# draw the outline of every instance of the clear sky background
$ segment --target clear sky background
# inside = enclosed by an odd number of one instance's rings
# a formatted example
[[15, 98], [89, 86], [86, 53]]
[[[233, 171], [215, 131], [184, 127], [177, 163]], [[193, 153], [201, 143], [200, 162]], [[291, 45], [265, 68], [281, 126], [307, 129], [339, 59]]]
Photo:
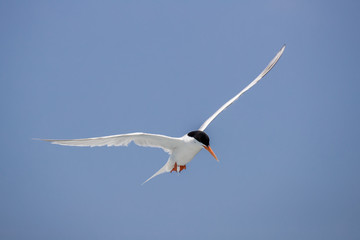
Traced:
[[[0, 102], [1, 106], [0, 197], [0, 238], [9, 240], [122, 239], [360, 239], [360, 135], [359, 78], [360, 46], [360, 5], [358, 1], [277, 1], [0, 1]], [[178, 137], [196, 129], [224, 103], [236, 94], [259, 74], [285, 42], [287, 47], [280, 61], [266, 77], [217, 118], [206, 130], [211, 139], [211, 145], [220, 160], [218, 164], [207, 151], [201, 151], [182, 173], [165, 174], [155, 178], [143, 186], [140, 185], [167, 161], [168, 155], [160, 149], [142, 148], [132, 144], [128, 147], [77, 148], [52, 145], [31, 138], [83, 138], [141, 131]]]

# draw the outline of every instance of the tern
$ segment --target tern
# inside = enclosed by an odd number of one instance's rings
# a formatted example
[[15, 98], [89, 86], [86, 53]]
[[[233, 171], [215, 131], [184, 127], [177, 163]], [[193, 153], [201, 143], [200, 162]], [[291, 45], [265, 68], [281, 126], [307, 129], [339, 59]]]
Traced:
[[137, 145], [145, 147], [150, 147], [161, 148], [170, 155], [165, 165], [143, 183], [143, 184], [155, 177], [166, 172], [180, 172], [186, 169], [186, 165], [203, 149], [205, 149], [218, 161], [219, 161], [217, 157], [210, 146], [210, 138], [204, 131], [213, 120], [222, 112], [237, 100], [240, 96], [251, 88], [271, 70], [281, 57], [285, 49], [285, 44], [279, 51], [262, 72], [248, 85], [235, 96], [223, 105], [201, 125], [199, 129], [188, 133], [181, 137], [171, 137], [163, 135], [138, 132], [134, 133], [123, 134], [99, 137], [78, 139], [57, 140], [51, 139], [41, 139], [41, 140], [60, 145], [73, 146], [85, 146], [89, 147], [102, 146], [127, 146], [130, 142], [134, 142]]

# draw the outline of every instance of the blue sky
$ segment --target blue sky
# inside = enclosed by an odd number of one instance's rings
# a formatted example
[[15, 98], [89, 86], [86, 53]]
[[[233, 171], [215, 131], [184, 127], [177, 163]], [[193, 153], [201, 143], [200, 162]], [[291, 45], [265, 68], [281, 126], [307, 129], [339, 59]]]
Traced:
[[[358, 71], [360, 48], [359, 16], [360, 4], [356, 1], [278, 1], [1, 1], [0, 6], [0, 101], [1, 107], [0, 196], [0, 239], [306, 239], [360, 239], [360, 196], [359, 95], [360, 81]], [[259, 83], [216, 119], [206, 130], [211, 140], [211, 145], [221, 162], [216, 162], [208, 152], [202, 150], [183, 172], [162, 175], [141, 186], [143, 182], [163, 165], [169, 156], [161, 150], [134, 146], [115, 148], [82, 148], [58, 146], [30, 139], [35, 138], [83, 138], [141, 131], [175, 136], [181, 136], [197, 128], [215, 111], [256, 77], [285, 42], [288, 46], [276, 67]]]

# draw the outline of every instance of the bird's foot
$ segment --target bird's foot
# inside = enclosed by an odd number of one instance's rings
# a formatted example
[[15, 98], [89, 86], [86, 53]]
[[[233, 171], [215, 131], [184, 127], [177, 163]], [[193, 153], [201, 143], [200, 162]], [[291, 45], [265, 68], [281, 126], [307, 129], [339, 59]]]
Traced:
[[[176, 171], [174, 172], [179, 172], [180, 172], [184, 170], [185, 168], [186, 170], [186, 165], [177, 165], [177, 163], [175, 163], [173, 168], [170, 172]], [[179, 171], [178, 171], [178, 167], [179, 167]]]
[[182, 170], [186, 169], [186, 165], [181, 166], [180, 164], [180, 168], [179, 172], [183, 171]]
[[177, 163], [175, 163], [173, 169], [169, 172], [173, 172], [173, 171], [177, 172]]

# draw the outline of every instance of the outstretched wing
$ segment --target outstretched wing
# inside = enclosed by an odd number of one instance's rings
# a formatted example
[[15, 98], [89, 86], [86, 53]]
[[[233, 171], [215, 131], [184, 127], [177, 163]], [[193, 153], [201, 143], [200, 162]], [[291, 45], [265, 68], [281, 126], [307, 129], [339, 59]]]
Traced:
[[271, 70], [280, 58], [285, 48], [285, 44], [276, 55], [262, 72], [247, 86], [240, 92], [234, 97], [227, 102], [221, 107], [209, 118], [203, 123], [199, 129], [200, 131], [204, 131], [209, 124], [223, 111], [233, 103], [244, 93], [257, 83], [260, 80]]
[[42, 139], [41, 140], [49, 142], [60, 145], [73, 146], [91, 147], [100, 146], [126, 146], [132, 141], [139, 146], [150, 147], [162, 148], [166, 152], [171, 153], [181, 142], [180, 138], [175, 138], [162, 135], [144, 133], [138, 132], [140, 133], [134, 133], [115, 135], [100, 137], [91, 138], [75, 139], [62, 140]]

